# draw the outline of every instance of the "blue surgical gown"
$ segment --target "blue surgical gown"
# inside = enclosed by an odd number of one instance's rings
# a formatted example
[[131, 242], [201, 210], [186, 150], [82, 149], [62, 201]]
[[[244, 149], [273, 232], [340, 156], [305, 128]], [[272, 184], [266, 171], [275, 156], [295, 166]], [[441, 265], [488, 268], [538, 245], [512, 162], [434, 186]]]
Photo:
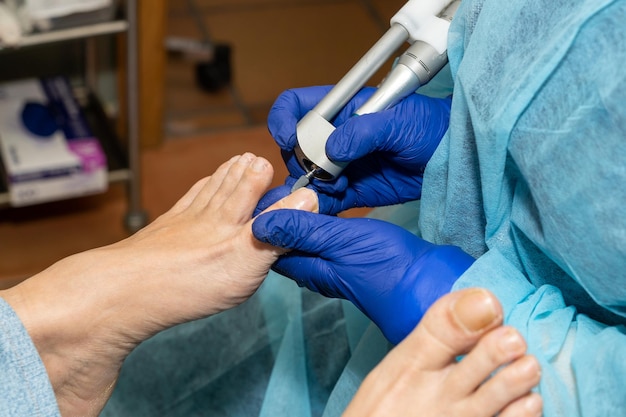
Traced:
[[456, 244], [479, 259], [455, 285], [455, 289], [480, 285], [493, 291], [503, 303], [507, 323], [518, 328], [526, 338], [531, 353], [539, 359], [543, 370], [539, 392], [543, 395], [545, 416], [593, 416], [626, 415], [626, 337], [623, 325], [626, 321], [626, 66], [626, 1], [594, 0], [565, 1], [543, 0], [464, 0], [449, 33], [449, 58], [455, 88], [449, 130], [426, 169], [419, 226], [423, 237], [434, 242]]

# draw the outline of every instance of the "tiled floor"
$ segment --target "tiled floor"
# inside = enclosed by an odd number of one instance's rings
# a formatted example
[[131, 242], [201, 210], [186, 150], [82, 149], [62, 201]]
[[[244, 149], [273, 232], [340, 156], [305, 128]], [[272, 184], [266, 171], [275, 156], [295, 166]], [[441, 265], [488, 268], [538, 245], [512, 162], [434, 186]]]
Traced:
[[[225, 43], [233, 47], [232, 68], [234, 77], [230, 88], [211, 94], [201, 91], [194, 82], [194, 63], [174, 56], [168, 61], [165, 126], [166, 138], [162, 147], [144, 151], [142, 156], [143, 204], [152, 218], [166, 210], [197, 179], [210, 173], [232, 155], [248, 151], [267, 157], [276, 167], [276, 184], [286, 175], [276, 146], [265, 128], [265, 119], [269, 108], [281, 91], [293, 87], [335, 83], [387, 29], [390, 16], [404, 4], [402, 0], [196, 0], [201, 20], [205, 22], [213, 43]], [[107, 193], [99, 196], [16, 210], [0, 210], [0, 288], [9, 286], [47, 266], [62, 257], [119, 240], [127, 236], [122, 220], [126, 209], [124, 189], [121, 185], [113, 185]], [[200, 39], [201, 32], [189, 12], [186, 0], [171, 0], [167, 34]], [[371, 80], [374, 84], [382, 75], [382, 70]], [[360, 215], [365, 211], [356, 211], [349, 215]]]

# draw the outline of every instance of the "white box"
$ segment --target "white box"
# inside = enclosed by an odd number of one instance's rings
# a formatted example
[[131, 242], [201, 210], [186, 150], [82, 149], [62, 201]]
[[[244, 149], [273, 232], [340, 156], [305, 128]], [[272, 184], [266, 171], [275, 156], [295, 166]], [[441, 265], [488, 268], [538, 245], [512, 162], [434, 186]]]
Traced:
[[[11, 205], [16, 206], [23, 206], [97, 193], [106, 191], [108, 184], [108, 172], [105, 154], [98, 139], [94, 137], [86, 123], [81, 110], [73, 95], [68, 81], [63, 76], [41, 80], [33, 79], [0, 84], [0, 148]], [[22, 112], [27, 101], [52, 105], [59, 129], [50, 136], [42, 137], [31, 132], [22, 122]]]
[[77, 13], [91, 12], [111, 6], [113, 0], [26, 0], [26, 4], [31, 17], [35, 19], [48, 19], [61, 17]]

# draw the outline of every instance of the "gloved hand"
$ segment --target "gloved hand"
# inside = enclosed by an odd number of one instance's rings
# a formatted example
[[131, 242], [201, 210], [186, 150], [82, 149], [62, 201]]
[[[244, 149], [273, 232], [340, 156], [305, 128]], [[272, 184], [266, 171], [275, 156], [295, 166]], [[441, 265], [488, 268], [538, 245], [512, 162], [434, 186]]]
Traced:
[[[320, 212], [334, 214], [353, 207], [373, 207], [396, 204], [421, 198], [422, 177], [424, 169], [448, 127], [451, 98], [438, 99], [416, 94], [411, 95], [390, 109], [353, 118], [353, 114], [376, 90], [368, 87], [361, 90], [331, 122], [338, 128], [329, 136], [325, 152], [332, 161], [351, 162], [339, 178], [332, 182], [313, 180], [312, 185], [323, 193], [320, 197]], [[286, 182], [289, 187], [304, 173], [292, 152], [297, 143], [296, 123], [326, 95], [333, 86], [288, 89], [278, 97], [269, 113], [268, 126], [270, 132], [280, 147], [290, 175]]]
[[360, 218], [341, 218], [292, 210], [278, 210], [258, 215], [253, 224], [253, 233], [257, 239], [275, 246], [294, 250], [279, 259], [274, 265], [273, 269], [297, 282], [299, 286], [304, 286], [325, 296], [350, 300], [380, 328], [389, 341], [396, 344], [412, 331], [429, 307], [441, 296], [449, 291], [456, 280], [475, 260], [458, 247], [434, 245], [419, 238], [401, 227], [380, 220]]

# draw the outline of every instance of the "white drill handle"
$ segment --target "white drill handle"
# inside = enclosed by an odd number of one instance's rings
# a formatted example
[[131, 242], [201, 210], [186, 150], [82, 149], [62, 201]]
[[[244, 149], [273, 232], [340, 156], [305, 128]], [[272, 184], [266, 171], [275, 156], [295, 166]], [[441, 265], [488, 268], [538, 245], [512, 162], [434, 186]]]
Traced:
[[405, 28], [409, 34], [409, 39], [412, 44], [415, 40], [420, 40], [432, 46], [441, 54], [445, 53], [447, 46], [447, 37], [440, 34], [447, 33], [450, 24], [449, 20], [439, 17], [441, 13], [453, 0], [410, 0], [391, 18], [391, 24], [398, 24]]

